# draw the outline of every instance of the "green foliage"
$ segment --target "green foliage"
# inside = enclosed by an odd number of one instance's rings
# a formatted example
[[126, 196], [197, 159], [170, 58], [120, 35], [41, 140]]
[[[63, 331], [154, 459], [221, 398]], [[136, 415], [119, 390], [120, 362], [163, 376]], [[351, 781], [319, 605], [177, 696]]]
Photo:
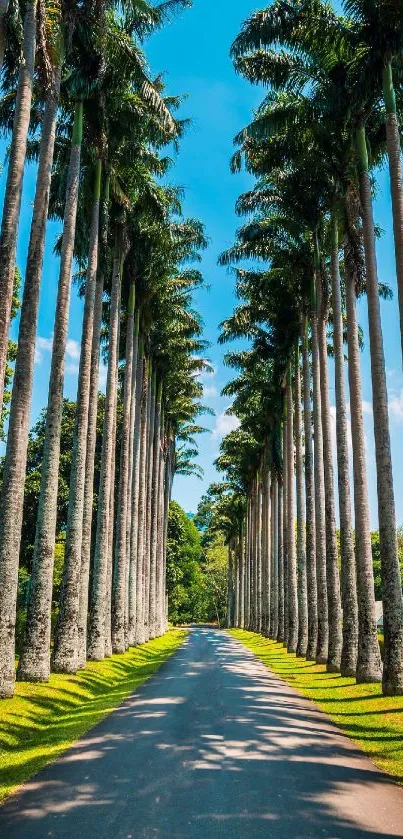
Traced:
[[[0, 440], [5, 441], [4, 427], [8, 417], [8, 409], [11, 399], [11, 388], [13, 376], [13, 365], [16, 359], [17, 347], [16, 341], [8, 340], [7, 364], [5, 374], [4, 386], [3, 403], [0, 418]], [[21, 276], [17, 267], [15, 270], [14, 291], [12, 300], [11, 319], [11, 323], [16, 317], [20, 307], [20, 299], [19, 297], [21, 285]]]
[[[375, 593], [375, 600], [382, 600], [382, 581], [381, 566], [380, 549], [379, 532], [375, 531], [371, 533], [371, 542], [373, 562]], [[398, 554], [402, 587], [403, 589], [403, 527], [401, 526], [397, 529]]]
[[170, 506], [168, 529], [167, 564], [167, 583], [169, 602], [169, 620], [174, 623], [203, 622], [217, 622], [221, 625], [225, 624], [226, 616], [228, 553], [222, 535], [217, 534], [206, 544], [203, 540], [203, 536], [197, 528], [194, 522], [174, 500]]
[[224, 539], [222, 534], [216, 534], [215, 538], [206, 550], [204, 570], [204, 579], [206, 595], [206, 606], [210, 619], [217, 620], [220, 626], [225, 625], [227, 616], [228, 561], [228, 548], [225, 544]]
[[204, 583], [201, 563], [203, 554], [199, 532], [193, 522], [176, 502], [172, 501], [170, 505], [168, 528], [167, 557], [167, 586], [169, 602], [169, 620], [174, 623], [202, 622], [206, 620]]

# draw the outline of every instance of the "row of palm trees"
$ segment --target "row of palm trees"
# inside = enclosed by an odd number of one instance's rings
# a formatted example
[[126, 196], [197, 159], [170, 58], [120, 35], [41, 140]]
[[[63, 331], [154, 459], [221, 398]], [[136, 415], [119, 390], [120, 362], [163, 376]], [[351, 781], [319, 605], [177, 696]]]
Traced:
[[[113, 2], [109, 0], [21, 0], [0, 5], [0, 37], [3, 89], [1, 117], [10, 145], [0, 241], [0, 385], [2, 398], [15, 270], [15, 261], [24, 171], [29, 160], [37, 162], [37, 181], [23, 291], [0, 501], [0, 697], [13, 696], [15, 678], [15, 632], [18, 573], [39, 302], [48, 216], [60, 220], [62, 231], [57, 246], [60, 265], [39, 500], [25, 634], [16, 676], [21, 680], [46, 681], [52, 671], [73, 674], [89, 660], [99, 660], [164, 633], [166, 627], [165, 564], [168, 510], [175, 470], [189, 470], [201, 409], [202, 325], [193, 307], [193, 292], [204, 281], [194, 265], [206, 243], [201, 223], [182, 216], [180, 191], [161, 182], [171, 163], [164, 149], [177, 146], [186, 125], [174, 116], [181, 98], [166, 96], [161, 78], [149, 77], [142, 41], [179, 8], [190, 4], [185, 0]], [[84, 307], [63, 576], [55, 627], [51, 618], [64, 377], [73, 263]], [[94, 463], [101, 349], [108, 364], [99, 486], [94, 487]]]
[[[337, 15], [329, 3], [318, 0], [276, 0], [245, 23], [232, 48], [236, 69], [252, 82], [266, 85], [268, 90], [250, 125], [237, 135], [233, 169], [245, 168], [257, 178], [255, 188], [238, 199], [237, 212], [250, 217], [238, 232], [236, 244], [221, 257], [222, 264], [237, 265], [237, 292], [242, 302], [223, 326], [222, 341], [248, 338], [247, 349], [227, 354], [227, 363], [238, 370], [238, 376], [225, 390], [242, 425], [224, 440], [218, 464], [227, 477], [223, 485], [211, 490], [219, 514], [228, 509], [227, 529], [231, 550], [231, 579], [235, 579], [231, 621], [282, 640], [290, 651], [327, 665], [328, 671], [356, 676], [358, 682], [382, 682], [385, 695], [403, 694], [403, 603], [398, 557], [385, 365], [379, 298], [390, 293], [378, 280], [373, 202], [374, 173], [382, 158], [389, 160], [399, 296], [402, 300], [403, 255], [401, 233], [403, 229], [402, 169], [399, 128], [402, 100], [403, 19], [400, 4], [344, 0], [344, 15]], [[363, 417], [360, 359], [361, 335], [357, 320], [356, 299], [366, 293], [368, 308], [384, 619], [384, 651], [382, 668], [376, 622]], [[336, 527], [335, 479], [332, 457], [328, 356], [331, 349], [334, 360], [341, 568]], [[344, 342], [347, 346], [354, 485], [350, 487]]]

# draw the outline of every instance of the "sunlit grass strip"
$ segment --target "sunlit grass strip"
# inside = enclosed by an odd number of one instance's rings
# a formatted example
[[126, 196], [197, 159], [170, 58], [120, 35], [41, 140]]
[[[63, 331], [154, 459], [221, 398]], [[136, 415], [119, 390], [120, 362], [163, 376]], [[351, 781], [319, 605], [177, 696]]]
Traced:
[[403, 697], [383, 697], [380, 685], [357, 685], [353, 679], [327, 673], [325, 666], [319, 665], [296, 658], [295, 654], [288, 654], [282, 645], [264, 638], [259, 635], [241, 630], [230, 630], [230, 634], [248, 648], [269, 668], [291, 686], [306, 697], [312, 700], [323, 711], [373, 760], [376, 765], [393, 776], [399, 783], [403, 785]]
[[0, 801], [48, 763], [55, 759], [85, 733], [117, 707], [137, 688], [157, 671], [163, 662], [172, 655], [183, 642], [187, 634], [186, 630], [171, 630], [163, 637], [131, 650], [123, 655], [116, 655], [100, 663], [89, 663], [85, 669], [75, 676], [52, 675], [49, 684], [39, 684], [18, 683], [14, 699], [0, 701]]

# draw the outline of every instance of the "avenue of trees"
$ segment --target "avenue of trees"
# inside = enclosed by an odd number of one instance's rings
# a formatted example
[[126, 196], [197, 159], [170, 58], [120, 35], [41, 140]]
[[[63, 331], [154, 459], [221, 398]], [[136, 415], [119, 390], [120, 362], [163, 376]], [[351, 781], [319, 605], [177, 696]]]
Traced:
[[[89, 660], [99, 660], [164, 633], [166, 626], [166, 559], [168, 512], [174, 473], [191, 471], [202, 406], [200, 375], [205, 368], [201, 321], [193, 306], [193, 292], [204, 283], [196, 265], [207, 242], [201, 222], [182, 217], [181, 192], [164, 180], [186, 125], [175, 116], [182, 97], [166, 95], [161, 75], [151, 79], [144, 51], [146, 37], [191, 3], [187, 0], [121, 0], [8, 0], [0, 3], [1, 128], [9, 147], [0, 240], [0, 399], [6, 448], [1, 467], [0, 530], [0, 697], [13, 696], [15, 680], [48, 681], [50, 672], [74, 673]], [[60, 221], [61, 234], [56, 246], [60, 268], [54, 324], [48, 403], [34, 430], [29, 434], [39, 303], [48, 217]], [[63, 401], [64, 371], [73, 267], [84, 308], [77, 399], [73, 404]], [[10, 321], [16, 316], [18, 283], [15, 261], [21, 212], [30, 215], [30, 235], [25, 270], [21, 270], [21, 306], [17, 343], [9, 344]], [[24, 173], [28, 165], [35, 166], [36, 188], [33, 208], [21, 204]], [[107, 365], [106, 395], [99, 396], [100, 354]], [[15, 670], [17, 608], [18, 666]]]
[[213, 622], [225, 627], [227, 620], [227, 577], [228, 555], [221, 533], [213, 533], [208, 529], [200, 506], [197, 516], [193, 519], [188, 516], [176, 502], [172, 501], [170, 505], [167, 545], [167, 574], [168, 618], [172, 623], [177, 624]]
[[[222, 327], [222, 343], [246, 338], [245, 349], [228, 352], [227, 362], [237, 375], [224, 390], [241, 425], [224, 439], [218, 461], [224, 482], [209, 489], [213, 520], [225, 531], [230, 550], [229, 590], [230, 624], [255, 630], [284, 643], [289, 651], [326, 665], [329, 671], [356, 677], [358, 682], [381, 682], [386, 695], [403, 694], [403, 606], [396, 523], [380, 298], [390, 293], [378, 280], [373, 198], [377, 167], [383, 160], [389, 166], [400, 315], [403, 340], [403, 206], [400, 119], [403, 112], [403, 5], [381, 0], [344, 0], [342, 16], [323, 0], [278, 0], [246, 21], [231, 50], [237, 72], [267, 91], [250, 124], [238, 134], [231, 168], [237, 172], [243, 165], [255, 178], [255, 188], [238, 198], [237, 213], [246, 218], [233, 246], [221, 256], [221, 264], [234, 267], [239, 305]], [[382, 664], [377, 634], [363, 417], [360, 354], [361, 335], [357, 320], [357, 297], [365, 296], [368, 309], [379, 524], [377, 587], [383, 596], [384, 647]], [[332, 462], [330, 386], [336, 391], [337, 477]], [[347, 403], [351, 413], [353, 480], [350, 486]], [[335, 479], [338, 483], [341, 564], [336, 533]], [[330, 351], [334, 359], [334, 380], [330, 384], [328, 361]]]

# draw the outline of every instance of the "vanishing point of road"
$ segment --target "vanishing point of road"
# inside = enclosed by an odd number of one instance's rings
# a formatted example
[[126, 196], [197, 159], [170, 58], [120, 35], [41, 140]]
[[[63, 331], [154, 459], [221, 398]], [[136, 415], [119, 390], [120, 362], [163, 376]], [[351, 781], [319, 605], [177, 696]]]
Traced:
[[373, 765], [337, 727], [309, 701], [302, 698], [227, 634], [209, 628], [195, 627], [177, 653], [127, 701], [59, 759], [36, 776], [0, 809], [0, 839], [191, 839], [351, 839], [373, 839], [377, 837], [403, 837], [403, 791]]

